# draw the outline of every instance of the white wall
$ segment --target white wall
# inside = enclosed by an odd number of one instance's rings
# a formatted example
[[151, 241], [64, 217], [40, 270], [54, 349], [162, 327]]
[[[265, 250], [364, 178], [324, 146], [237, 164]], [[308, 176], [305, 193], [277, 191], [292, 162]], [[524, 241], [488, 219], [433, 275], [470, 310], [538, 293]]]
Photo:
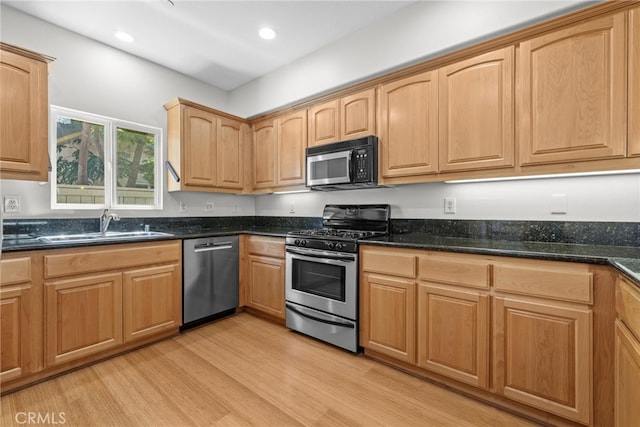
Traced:
[[[259, 215], [274, 216], [320, 216], [324, 205], [328, 203], [389, 203], [392, 208], [392, 218], [455, 219], [536, 220], [565, 221], [607, 221], [640, 222], [640, 174], [598, 176], [472, 183], [428, 183], [376, 189], [286, 194], [256, 197], [256, 211]], [[566, 195], [566, 214], [551, 214], [552, 195]], [[456, 199], [457, 210], [455, 214], [444, 214], [444, 197], [452, 197]]]
[[[49, 103], [56, 105], [162, 128], [166, 141], [166, 112], [163, 107], [166, 102], [178, 96], [223, 110], [227, 110], [228, 93], [197, 80], [71, 32], [0, 4], [0, 40], [56, 58], [49, 75]], [[193, 193], [170, 193], [164, 192], [164, 211], [119, 211], [125, 216], [141, 216], [254, 215], [255, 202], [252, 196], [204, 195]], [[1, 180], [0, 195], [21, 195], [21, 213], [5, 217], [97, 217], [97, 211], [50, 210], [50, 186], [29, 182]], [[214, 202], [214, 212], [204, 212], [205, 202]], [[180, 212], [178, 208], [180, 200], [187, 205], [187, 212]], [[167, 158], [165, 148], [162, 159]]]
[[240, 116], [251, 117], [323, 93], [386, 73], [392, 70], [423, 61], [532, 24], [538, 21], [595, 3], [582, 1], [419, 1], [400, 10], [379, 22], [364, 28], [293, 63], [235, 89], [230, 93], [229, 108]]

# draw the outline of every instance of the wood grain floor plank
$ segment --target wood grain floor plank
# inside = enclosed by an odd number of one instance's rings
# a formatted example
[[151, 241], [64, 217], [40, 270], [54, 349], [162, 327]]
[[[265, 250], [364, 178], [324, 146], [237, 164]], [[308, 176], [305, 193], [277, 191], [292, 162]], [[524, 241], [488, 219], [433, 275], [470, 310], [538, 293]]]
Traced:
[[451, 426], [462, 427], [485, 426], [535, 426], [530, 422], [363, 357], [351, 354], [246, 313], [241, 313], [184, 333], [178, 336], [4, 396], [1, 403], [2, 413], [0, 419], [2, 426], [19, 426], [15, 415], [22, 412], [51, 413], [65, 412], [65, 426], [99, 427], [106, 426], [215, 426], [226, 427], [249, 426], [386, 426]]

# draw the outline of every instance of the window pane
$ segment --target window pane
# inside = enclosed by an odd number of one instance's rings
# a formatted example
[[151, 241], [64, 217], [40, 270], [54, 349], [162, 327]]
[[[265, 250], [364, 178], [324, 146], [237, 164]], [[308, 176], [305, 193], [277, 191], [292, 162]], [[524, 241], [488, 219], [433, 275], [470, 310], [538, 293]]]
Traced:
[[57, 203], [72, 204], [104, 204], [105, 200], [104, 181], [104, 140], [105, 130], [103, 125], [96, 124], [58, 115], [56, 119], [56, 133], [57, 137], [56, 150], [56, 197]]
[[118, 205], [154, 205], [155, 171], [155, 134], [117, 127], [116, 156], [117, 175], [116, 196]]

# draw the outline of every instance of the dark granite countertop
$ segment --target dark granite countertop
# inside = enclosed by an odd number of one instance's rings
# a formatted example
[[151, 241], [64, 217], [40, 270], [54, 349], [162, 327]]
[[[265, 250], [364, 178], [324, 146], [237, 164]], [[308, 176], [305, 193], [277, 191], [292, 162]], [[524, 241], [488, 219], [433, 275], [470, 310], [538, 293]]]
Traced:
[[[532, 241], [504, 240], [498, 238], [462, 237], [441, 237], [429, 232], [415, 231], [379, 238], [362, 240], [361, 244], [479, 254], [598, 264], [612, 265], [640, 286], [640, 246], [621, 246]], [[242, 225], [236, 224], [229, 226], [207, 227], [178, 225], [174, 224], [169, 227], [154, 227], [153, 231], [171, 232], [170, 236], [143, 237], [115, 241], [72, 243], [48, 243], [36, 239], [33, 234], [5, 234], [2, 243], [2, 253], [33, 250], [54, 249], [112, 244], [168, 240], [175, 240], [241, 234], [249, 234], [279, 237], [285, 237], [287, 232], [300, 227], [296, 224], [284, 223], [280, 224]]]
[[285, 237], [287, 232], [292, 228], [266, 227], [228, 228], [222, 227], [217, 229], [155, 229], [152, 231], [160, 231], [170, 233], [170, 235], [163, 236], [139, 237], [128, 239], [83, 242], [63, 243], [50, 243], [37, 239], [36, 236], [26, 234], [14, 235], [4, 235], [2, 242], [2, 253], [34, 250], [55, 249], [113, 244], [138, 243], [151, 241], [178, 240], [241, 234], [249, 234], [279, 237]]
[[365, 244], [408, 248], [502, 256], [506, 256], [561, 261], [611, 265], [617, 268], [640, 286], [640, 247], [576, 244], [544, 242], [495, 240], [455, 237], [440, 237], [425, 233], [414, 232], [405, 234], [396, 234], [386, 237], [363, 240], [360, 244]]

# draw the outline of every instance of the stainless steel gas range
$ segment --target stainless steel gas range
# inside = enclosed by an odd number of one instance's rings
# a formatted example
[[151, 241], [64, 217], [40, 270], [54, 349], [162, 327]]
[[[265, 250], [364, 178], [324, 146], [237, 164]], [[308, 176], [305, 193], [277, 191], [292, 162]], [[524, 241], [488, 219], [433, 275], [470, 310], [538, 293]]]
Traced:
[[389, 231], [390, 205], [326, 205], [323, 212], [323, 229], [298, 230], [288, 233], [286, 240], [286, 324], [289, 328], [348, 350], [354, 352], [358, 351], [358, 240], [387, 235]]

